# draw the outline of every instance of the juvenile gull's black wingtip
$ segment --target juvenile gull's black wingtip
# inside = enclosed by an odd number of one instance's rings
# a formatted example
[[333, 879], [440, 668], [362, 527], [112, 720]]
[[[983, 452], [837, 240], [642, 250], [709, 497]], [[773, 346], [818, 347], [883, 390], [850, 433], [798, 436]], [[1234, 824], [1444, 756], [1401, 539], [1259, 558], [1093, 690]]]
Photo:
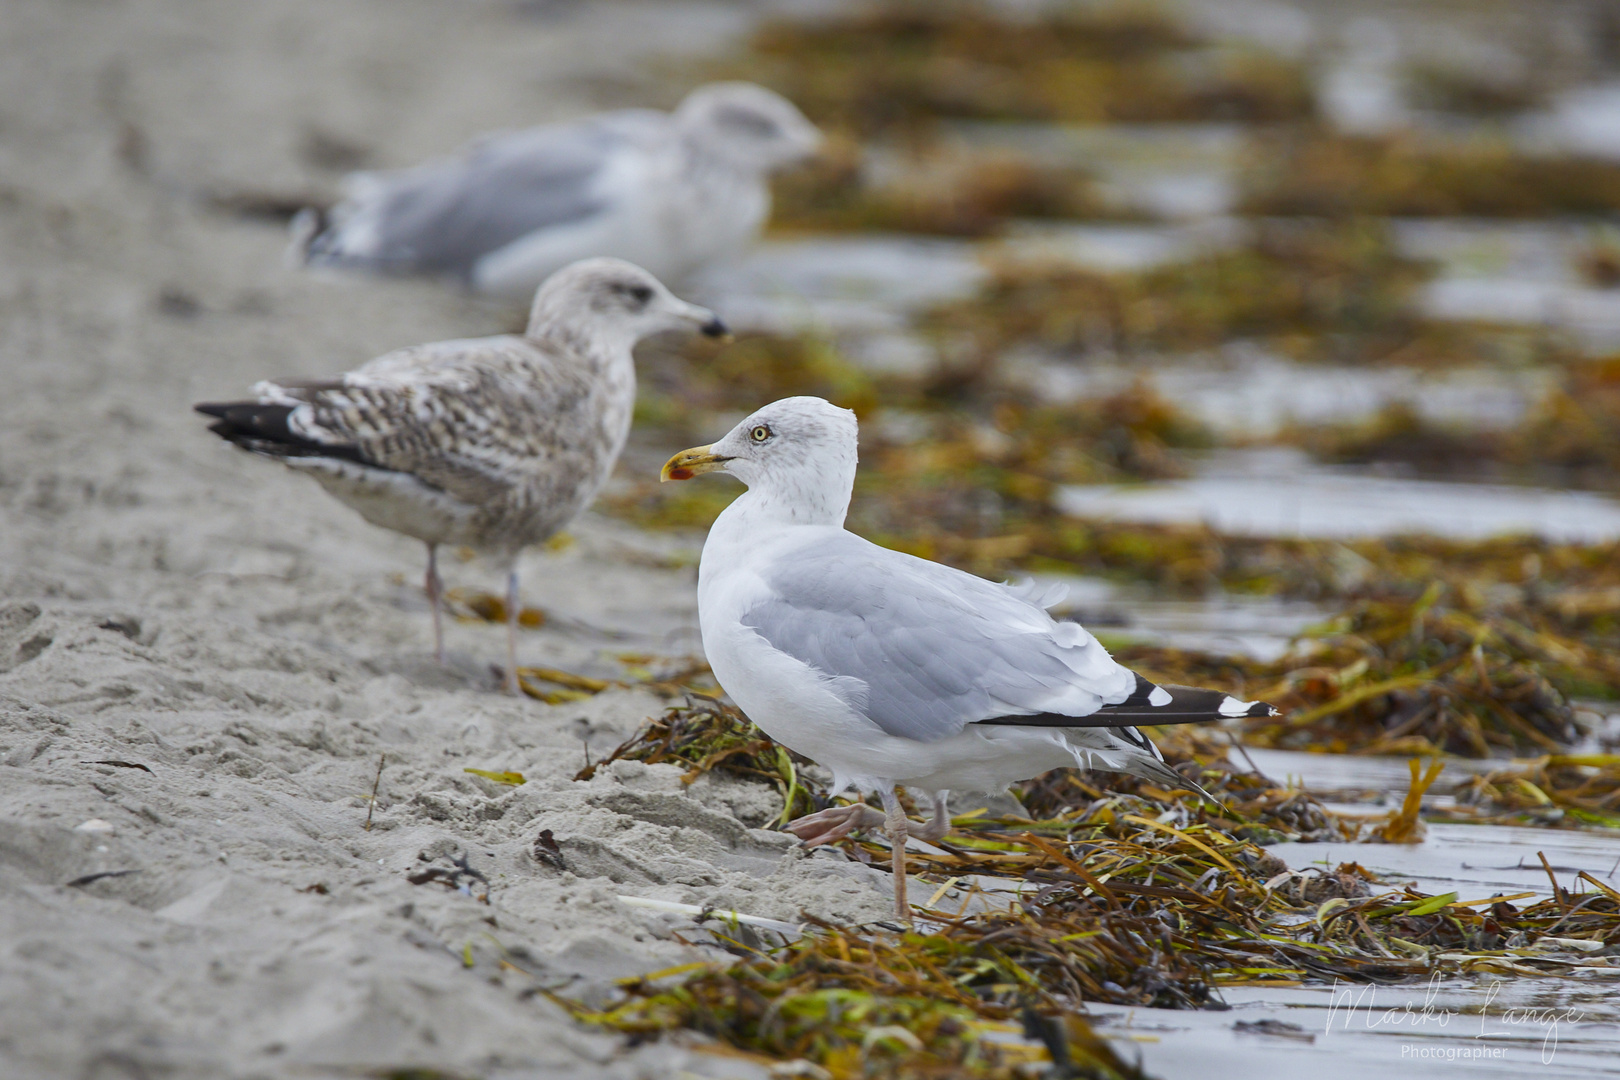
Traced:
[[248, 451], [275, 458], [299, 458], [324, 457], [371, 464], [356, 445], [315, 442], [292, 430], [288, 421], [295, 408], [286, 404], [242, 401], [225, 403], [199, 403], [192, 406], [197, 413], [217, 418], [208, 428], [210, 432]]

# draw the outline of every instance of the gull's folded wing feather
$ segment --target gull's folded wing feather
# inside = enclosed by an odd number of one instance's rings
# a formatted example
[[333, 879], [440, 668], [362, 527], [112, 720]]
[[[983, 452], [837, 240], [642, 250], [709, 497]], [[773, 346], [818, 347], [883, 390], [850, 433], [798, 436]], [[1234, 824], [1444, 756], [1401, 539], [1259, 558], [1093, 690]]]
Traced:
[[288, 410], [280, 424], [305, 455], [319, 449], [378, 468], [409, 474], [467, 504], [478, 505], [498, 496], [528, 474], [546, 471], [578, 449], [569, 445], [569, 427], [556, 420], [590, 390], [581, 374], [545, 362], [550, 358], [531, 343], [513, 337], [447, 342], [401, 350], [380, 357], [339, 380], [285, 384], [263, 383], [255, 388], [263, 408]]
[[769, 644], [830, 678], [831, 687], [887, 733], [929, 743], [958, 733], [968, 724], [998, 717], [1052, 713], [1088, 716], [1108, 704], [1125, 702], [1135, 691], [1138, 679], [1077, 624], [1054, 622], [1046, 612], [1018, 591], [941, 565], [883, 549], [841, 530], [779, 564], [766, 579], [768, 595], [749, 607], [742, 620]]
[[538, 230], [581, 222], [607, 210], [613, 201], [612, 178], [616, 161], [646, 145], [665, 121], [663, 114], [648, 110], [630, 110], [596, 119], [486, 137], [455, 158], [394, 172], [357, 174], [352, 180], [351, 198], [334, 213], [333, 228], [310, 243], [310, 258], [408, 272], [444, 273], [468, 277], [480, 258]]

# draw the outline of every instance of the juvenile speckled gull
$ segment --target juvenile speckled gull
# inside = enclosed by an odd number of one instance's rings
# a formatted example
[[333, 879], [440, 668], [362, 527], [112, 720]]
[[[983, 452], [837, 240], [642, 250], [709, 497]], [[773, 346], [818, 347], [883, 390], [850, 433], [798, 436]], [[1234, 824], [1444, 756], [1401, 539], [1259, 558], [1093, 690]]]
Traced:
[[[1045, 608], [1062, 597], [998, 583], [872, 544], [843, 528], [857, 466], [855, 414], [810, 396], [779, 400], [753, 413], [716, 444], [681, 452], [664, 465], [663, 479], [680, 481], [708, 471], [728, 471], [749, 486], [712, 525], [701, 556], [698, 596], [702, 639], [709, 663], [725, 692], [772, 738], [833, 770], [835, 793], [851, 786], [880, 794], [886, 815], [856, 803], [800, 818], [788, 827], [811, 845], [833, 841], [858, 828], [884, 826], [892, 839], [897, 913], [906, 919], [904, 851], [907, 835], [936, 841], [950, 829], [945, 800], [952, 788], [1001, 793], [1010, 784], [1065, 765], [1128, 772], [1181, 788], [1189, 786], [1134, 724], [1184, 723], [1273, 713], [1264, 703], [1241, 702], [1218, 691], [1156, 686], [1118, 663], [1078, 623], [1054, 621]], [[933, 819], [920, 829], [909, 826], [894, 791], [899, 784], [933, 796]]]
[[612, 112], [580, 121], [487, 136], [452, 158], [398, 171], [353, 174], [346, 183], [346, 197], [325, 220], [314, 210], [300, 214], [294, 225], [294, 254], [310, 264], [455, 278], [477, 291], [525, 296], [550, 272], [580, 258], [603, 255], [627, 258], [669, 282], [736, 254], [756, 237], [770, 210], [769, 174], [814, 154], [822, 135], [791, 103], [769, 90], [747, 83], [716, 83], [693, 91], [672, 114], [643, 109]]
[[237, 445], [306, 473], [372, 523], [424, 541], [428, 549], [426, 587], [433, 610], [436, 658], [443, 660], [437, 545], [466, 545], [507, 562], [508, 690], [517, 691], [515, 630], [519, 607], [516, 557], [523, 548], [546, 541], [583, 511], [608, 477], [628, 435], [635, 395], [632, 347], [645, 336], [665, 330], [695, 327], [714, 337], [726, 331], [712, 312], [674, 297], [651, 273], [615, 258], [583, 260], [554, 274], [536, 293], [525, 333], [427, 344], [389, 352], [340, 377], [317, 381], [265, 381], [252, 387], [253, 401], [198, 405], [196, 410], [218, 419], [209, 429]]

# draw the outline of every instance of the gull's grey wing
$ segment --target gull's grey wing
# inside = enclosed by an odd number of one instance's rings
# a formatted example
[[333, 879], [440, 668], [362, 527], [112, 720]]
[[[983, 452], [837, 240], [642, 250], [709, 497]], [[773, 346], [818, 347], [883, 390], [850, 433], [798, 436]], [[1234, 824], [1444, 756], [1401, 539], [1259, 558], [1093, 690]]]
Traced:
[[333, 229], [310, 243], [311, 258], [363, 263], [387, 270], [468, 276], [479, 259], [537, 230], [583, 221], [607, 210], [612, 200], [602, 181], [615, 156], [645, 142], [663, 120], [663, 114], [639, 109], [585, 121], [487, 137], [459, 157], [393, 173], [366, 174], [358, 178], [353, 203], [335, 212]]
[[1086, 717], [1106, 704], [1126, 701], [1137, 687], [1136, 677], [1075, 623], [1053, 623], [1045, 611], [1008, 588], [941, 565], [883, 549], [842, 532], [782, 562], [766, 581], [771, 595], [751, 607], [741, 619], [772, 646], [818, 670], [847, 701], [889, 734], [930, 743], [957, 733], [970, 723], [1015, 714], [1067, 713]]

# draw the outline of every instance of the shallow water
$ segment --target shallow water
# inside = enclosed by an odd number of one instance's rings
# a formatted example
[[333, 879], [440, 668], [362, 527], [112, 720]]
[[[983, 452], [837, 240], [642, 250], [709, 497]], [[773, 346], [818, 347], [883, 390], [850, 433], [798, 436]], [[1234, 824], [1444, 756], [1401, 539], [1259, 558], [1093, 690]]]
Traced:
[[1561, 543], [1600, 543], [1620, 538], [1620, 502], [1593, 493], [1525, 487], [1399, 479], [1348, 469], [1306, 464], [1299, 455], [1280, 452], [1218, 455], [1193, 479], [1128, 485], [1068, 486], [1059, 491], [1055, 503], [1062, 512], [1076, 517], [1160, 524], [1202, 524], [1233, 535], [1346, 539], [1422, 533], [1469, 541], [1510, 534], [1538, 536]]
[[1620, 836], [1581, 831], [1512, 826], [1429, 823], [1425, 841], [1411, 845], [1284, 842], [1267, 848], [1294, 869], [1318, 866], [1329, 869], [1345, 861], [1356, 861], [1393, 886], [1414, 883], [1423, 893], [1438, 894], [1455, 891], [1463, 901], [1524, 892], [1535, 893], [1538, 898], [1552, 895], [1550, 881], [1537, 856], [1545, 853], [1563, 889], [1582, 891], [1575, 877], [1580, 870], [1608, 883], [1620, 882]]
[[1016, 260], [1064, 262], [1105, 272], [1138, 272], [1239, 246], [1252, 234], [1249, 227], [1235, 218], [1219, 217], [1190, 222], [1164, 224], [1018, 221], [1011, 224], [999, 241], [988, 246], [993, 256]]
[[1398, 248], [1409, 257], [1435, 261], [1439, 275], [1422, 289], [1418, 301], [1421, 312], [1433, 319], [1542, 326], [1566, 331], [1589, 352], [1605, 352], [1620, 346], [1620, 289], [1599, 287], [1585, 280], [1580, 269], [1581, 259], [1596, 248], [1612, 245], [1616, 235], [1611, 227], [1578, 222], [1447, 219], [1410, 219], [1391, 222]]
[[1033, 123], [961, 122], [949, 125], [949, 133], [960, 146], [980, 151], [1010, 153], [1045, 166], [1082, 169], [1094, 176], [1101, 196], [1120, 210], [1174, 220], [1209, 218], [1230, 212], [1238, 201], [1237, 171], [1247, 136], [1241, 126], [1226, 123], [1178, 124], [1065, 125]]
[[1108, 640], [1210, 652], [1219, 655], [1245, 655], [1266, 663], [1284, 654], [1297, 634], [1327, 617], [1328, 611], [1307, 603], [1255, 598], [1228, 597], [1214, 600], [1181, 602], [1122, 598], [1119, 603], [1097, 611], [1077, 610], [1073, 617]]
[[[1086, 1011], [1113, 1037], [1131, 1041], [1149, 1073], [1162, 1077], [1243, 1078], [1308, 1069], [1314, 1078], [1361, 1078], [1378, 1069], [1397, 1068], [1415, 1075], [1525, 1075], [1530, 1069], [1547, 1076], [1620, 1075], [1620, 970], [1572, 970], [1561, 977], [1503, 979], [1495, 975], [1463, 976], [1390, 986], [1232, 987], [1220, 993], [1230, 1010], [1191, 1012], [1089, 1004]], [[1410, 883], [1429, 895], [1456, 891], [1463, 901], [1518, 893], [1551, 896], [1551, 885], [1536, 853], [1544, 853], [1562, 887], [1580, 893], [1580, 869], [1607, 883], [1620, 883], [1620, 836], [1521, 827], [1431, 824], [1421, 844], [1279, 843], [1267, 849], [1296, 870], [1355, 861], [1381, 877], [1391, 888]], [[1351, 791], [1382, 790], [1390, 807], [1397, 805], [1409, 779], [1404, 758], [1369, 758], [1249, 749], [1249, 755], [1264, 773], [1329, 797]], [[1502, 763], [1447, 761], [1447, 771], [1479, 771]], [[1237, 1027], [1270, 1022], [1269, 1032]]]
[[710, 271], [696, 292], [718, 304], [732, 328], [782, 333], [810, 331], [886, 335], [906, 330], [912, 314], [931, 305], [971, 296], [988, 276], [975, 245], [964, 241], [910, 236], [866, 235], [766, 242], [739, 262]]
[[[1177, 1011], [1093, 1005], [1087, 1009], [1111, 1036], [1130, 1040], [1149, 1074], [1164, 1077], [1197, 1077], [1202, 1080], [1307, 1074], [1315, 1080], [1360, 1080], [1381, 1070], [1399, 1069], [1403, 1075], [1460, 1075], [1578, 1077], [1620, 1074], [1620, 997], [1611, 978], [1508, 980], [1481, 975], [1399, 986], [1314, 986], [1294, 988], [1231, 988], [1222, 993], [1229, 1011]], [[1280, 1026], [1277, 1035], [1239, 1029], [1267, 1021]]]
[[1595, 84], [1572, 87], [1556, 95], [1546, 109], [1521, 118], [1515, 133], [1520, 144], [1528, 149], [1543, 151], [1564, 151], [1611, 159], [1620, 158], [1620, 82], [1608, 81]]
[[[1305, 788], [1325, 798], [1370, 792], [1405, 792], [1409, 779], [1408, 757], [1344, 755], [1252, 748], [1247, 749], [1248, 756], [1264, 774], [1297, 787]], [[1444, 788], [1461, 774], [1486, 772], [1504, 767], [1507, 763], [1501, 760], [1446, 759], [1445, 772], [1439, 786]]]
[[1543, 370], [1478, 367], [1429, 370], [1392, 366], [1371, 368], [1343, 365], [1295, 363], [1245, 341], [1197, 357], [1151, 365], [1093, 358], [1084, 364], [1033, 353], [1009, 358], [1005, 378], [1055, 403], [1073, 402], [1118, 394], [1144, 379], [1163, 397], [1221, 437], [1252, 440], [1272, 437], [1292, 426], [1355, 422], [1400, 403], [1431, 422], [1476, 430], [1507, 430], [1517, 425], [1556, 384], [1555, 374]]

